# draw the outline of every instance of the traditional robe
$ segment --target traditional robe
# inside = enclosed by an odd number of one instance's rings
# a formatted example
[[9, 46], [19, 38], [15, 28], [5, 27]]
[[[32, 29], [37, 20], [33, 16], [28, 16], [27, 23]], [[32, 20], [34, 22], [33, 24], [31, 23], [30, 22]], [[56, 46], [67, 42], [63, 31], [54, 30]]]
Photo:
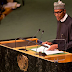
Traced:
[[[58, 21], [57, 24], [57, 32], [56, 39], [65, 39], [65, 40], [54, 40], [52, 43], [55, 44], [57, 43], [58, 45], [58, 49], [61, 50], [67, 50], [68, 52], [69, 48], [72, 52], [72, 19], [69, 15], [64, 22], [62, 22]], [[65, 41], [66, 40], [66, 43], [65, 45]]]

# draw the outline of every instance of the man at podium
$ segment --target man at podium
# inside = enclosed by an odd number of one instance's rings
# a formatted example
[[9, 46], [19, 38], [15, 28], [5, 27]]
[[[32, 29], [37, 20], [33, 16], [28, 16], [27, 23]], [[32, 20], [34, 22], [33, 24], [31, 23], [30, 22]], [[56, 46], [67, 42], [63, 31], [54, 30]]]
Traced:
[[63, 3], [63, 2], [59, 0], [58, 2], [54, 2], [54, 15], [56, 16], [57, 22], [57, 32], [56, 39], [51, 42], [48, 42], [48, 41], [41, 43], [44, 44], [48, 44], [52, 46], [47, 50], [53, 50], [58, 48], [60, 50], [64, 50], [68, 52], [71, 52], [72, 54], [72, 19], [66, 12], [65, 7], [65, 3]]

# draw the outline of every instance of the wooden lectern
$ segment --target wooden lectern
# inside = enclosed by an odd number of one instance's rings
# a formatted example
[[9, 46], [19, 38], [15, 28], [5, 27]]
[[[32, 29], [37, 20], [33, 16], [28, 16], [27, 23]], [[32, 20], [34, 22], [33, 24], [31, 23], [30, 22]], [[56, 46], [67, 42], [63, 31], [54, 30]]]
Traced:
[[36, 55], [35, 53], [37, 53], [31, 50], [31, 49], [35, 47], [40, 46], [38, 45], [37, 44], [38, 39], [36, 38], [29, 38], [27, 39], [23, 38], [21, 39], [16, 39], [4, 40], [0, 42], [0, 55], [1, 55], [0, 59], [1, 57], [0, 62], [1, 62], [0, 65], [0, 72], [25, 72], [23, 71], [28, 72], [71, 72], [72, 70], [72, 53], [65, 52], [62, 54], [49, 55], [43, 56], [39, 56], [39, 54]]

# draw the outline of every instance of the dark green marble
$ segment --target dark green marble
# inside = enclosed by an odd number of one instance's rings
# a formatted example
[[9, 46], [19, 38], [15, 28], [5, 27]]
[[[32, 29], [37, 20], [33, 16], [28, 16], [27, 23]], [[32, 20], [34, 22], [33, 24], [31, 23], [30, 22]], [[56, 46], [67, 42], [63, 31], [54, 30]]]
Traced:
[[26, 72], [72, 72], [72, 62], [70, 63], [53, 63], [49, 61], [38, 58], [33, 56], [22, 53], [17, 51], [13, 50], [0, 46], [0, 72], [25, 72], [21, 70], [20, 69], [17, 63], [17, 58], [18, 54], [22, 54], [26, 56], [27, 56], [28, 60], [28, 64], [29, 62], [28, 67], [28, 68]]

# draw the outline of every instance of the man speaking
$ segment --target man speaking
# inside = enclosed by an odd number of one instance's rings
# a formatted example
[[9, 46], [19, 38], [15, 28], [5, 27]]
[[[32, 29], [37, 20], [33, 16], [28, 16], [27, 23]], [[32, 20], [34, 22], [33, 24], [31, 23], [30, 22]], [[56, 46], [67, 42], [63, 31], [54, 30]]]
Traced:
[[[71, 52], [72, 54], [72, 19], [66, 12], [65, 7], [65, 3], [63, 3], [63, 2], [59, 0], [58, 2], [54, 2], [54, 15], [56, 16], [57, 22], [57, 32], [56, 39], [55, 40], [51, 42], [47, 42], [46, 40], [46, 42], [42, 42], [42, 44], [48, 44], [52, 46], [47, 50], [53, 50], [58, 48], [60, 50], [66, 50], [67, 52]], [[65, 43], [66, 41], [66, 45]], [[60, 40], [57, 40], [58, 39]], [[63, 40], [62, 41], [62, 39], [63, 39]], [[65, 41], [64, 42], [64, 40], [65, 40]]]

